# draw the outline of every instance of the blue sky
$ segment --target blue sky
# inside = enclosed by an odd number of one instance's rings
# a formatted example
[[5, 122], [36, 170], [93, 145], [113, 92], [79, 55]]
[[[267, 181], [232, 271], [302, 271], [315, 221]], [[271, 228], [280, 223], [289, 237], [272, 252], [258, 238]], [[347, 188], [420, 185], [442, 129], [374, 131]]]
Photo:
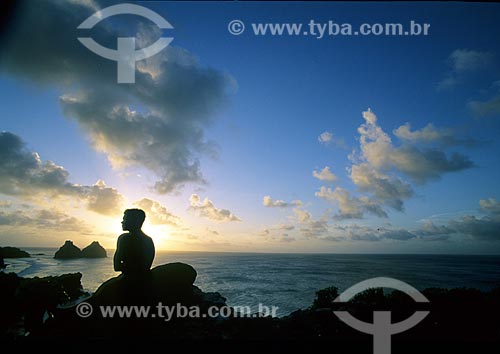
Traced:
[[[101, 58], [82, 46], [75, 38], [85, 33], [75, 28], [92, 13], [113, 3], [88, 1], [42, 1], [30, 8], [18, 8], [4, 36], [0, 58], [1, 131], [0, 182], [0, 236], [4, 244], [46, 246], [57, 246], [69, 237], [82, 247], [94, 240], [113, 248], [125, 207], [142, 207], [149, 215], [145, 228], [160, 248], [178, 250], [292, 252], [500, 253], [499, 155], [500, 101], [500, 20], [499, 4], [455, 3], [385, 3], [137, 2], [163, 16], [175, 27], [162, 33], [175, 38], [163, 53], [137, 63], [136, 84], [116, 84], [116, 62]], [[364, 23], [430, 23], [428, 36], [326, 36], [320, 39], [309, 36], [258, 36], [252, 33], [252, 23], [302, 23], [305, 27], [311, 19], [318, 23], [350, 23], [354, 28]], [[161, 33], [150, 21], [123, 14], [120, 21], [105, 20], [87, 33], [113, 48], [119, 32], [138, 37], [138, 44], [151, 44]], [[245, 33], [235, 36], [228, 32], [228, 22], [237, 19], [246, 24]]]

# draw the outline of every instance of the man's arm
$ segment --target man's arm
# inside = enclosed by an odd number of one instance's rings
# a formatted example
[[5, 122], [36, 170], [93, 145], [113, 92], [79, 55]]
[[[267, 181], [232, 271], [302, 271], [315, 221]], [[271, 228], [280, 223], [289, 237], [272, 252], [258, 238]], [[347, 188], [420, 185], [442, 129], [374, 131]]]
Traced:
[[147, 262], [148, 268], [149, 269], [150, 269], [154, 259], [155, 255], [155, 247], [152, 238], [148, 237], [149, 245]]
[[122, 254], [122, 245], [121, 247], [122, 240], [122, 236], [120, 236], [117, 241], [117, 245], [116, 250], [114, 256], [113, 262], [114, 266], [114, 270], [118, 272], [119, 271], [123, 271]]

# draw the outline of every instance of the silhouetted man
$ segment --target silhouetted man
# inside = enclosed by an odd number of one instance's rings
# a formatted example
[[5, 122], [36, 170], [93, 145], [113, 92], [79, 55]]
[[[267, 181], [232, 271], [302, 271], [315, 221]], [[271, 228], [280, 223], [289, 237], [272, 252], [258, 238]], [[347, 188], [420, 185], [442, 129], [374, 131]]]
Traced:
[[122, 234], [118, 239], [116, 251], [114, 255], [114, 271], [121, 271], [126, 277], [142, 276], [149, 272], [155, 255], [155, 249], [153, 241], [150, 237], [143, 233], [141, 229], [146, 216], [144, 211], [140, 209], [127, 209], [124, 213], [122, 224], [122, 229], [130, 232]]

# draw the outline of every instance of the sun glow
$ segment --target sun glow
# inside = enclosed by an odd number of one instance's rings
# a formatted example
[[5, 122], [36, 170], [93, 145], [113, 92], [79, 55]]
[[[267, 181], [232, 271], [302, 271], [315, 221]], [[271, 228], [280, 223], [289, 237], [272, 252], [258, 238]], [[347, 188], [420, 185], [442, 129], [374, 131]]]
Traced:
[[146, 218], [142, 228], [143, 232], [152, 238], [154, 243], [157, 250], [164, 250], [169, 248], [170, 234], [171, 236], [172, 230], [170, 227], [163, 225], [153, 225], [149, 223]]

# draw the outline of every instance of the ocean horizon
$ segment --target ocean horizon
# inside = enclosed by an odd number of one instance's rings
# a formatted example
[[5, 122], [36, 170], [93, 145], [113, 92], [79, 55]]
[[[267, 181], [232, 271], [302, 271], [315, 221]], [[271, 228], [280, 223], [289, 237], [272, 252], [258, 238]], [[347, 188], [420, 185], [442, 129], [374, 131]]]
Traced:
[[[482, 290], [488, 290], [500, 286], [500, 255], [452, 255], [420, 254], [361, 254], [305, 253], [278, 253], [171, 251], [157, 251], [153, 266], [174, 262], [183, 262], [193, 266], [198, 274], [194, 285], [206, 292], [218, 292], [227, 299], [228, 306], [249, 306], [256, 311], [259, 305], [278, 307], [277, 316], [281, 317], [300, 309], [305, 309], [312, 305], [317, 291], [332, 286], [342, 291], [359, 282], [374, 277], [389, 277], [403, 281], [420, 290], [433, 287], [446, 288], [476, 288]], [[57, 248], [35, 247], [23, 247], [30, 254], [32, 258], [6, 259], [8, 266], [3, 272], [13, 272], [23, 277], [45, 277], [78, 272], [82, 273], [82, 284], [85, 291], [94, 292], [104, 281], [120, 274], [113, 270], [112, 262], [114, 250], [107, 249], [108, 258], [62, 260], [52, 258]]]

